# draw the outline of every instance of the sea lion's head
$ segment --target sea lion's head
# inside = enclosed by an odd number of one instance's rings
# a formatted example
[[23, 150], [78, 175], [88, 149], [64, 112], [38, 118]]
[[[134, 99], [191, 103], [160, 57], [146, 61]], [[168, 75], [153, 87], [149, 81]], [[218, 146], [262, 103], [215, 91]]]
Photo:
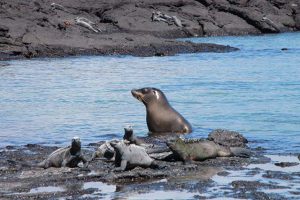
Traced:
[[147, 88], [135, 89], [131, 90], [132, 95], [137, 99], [140, 101], [146, 106], [156, 103], [163, 102], [161, 103], [166, 103], [167, 101], [165, 96], [163, 92], [160, 90], [156, 88], [152, 88], [148, 87]]

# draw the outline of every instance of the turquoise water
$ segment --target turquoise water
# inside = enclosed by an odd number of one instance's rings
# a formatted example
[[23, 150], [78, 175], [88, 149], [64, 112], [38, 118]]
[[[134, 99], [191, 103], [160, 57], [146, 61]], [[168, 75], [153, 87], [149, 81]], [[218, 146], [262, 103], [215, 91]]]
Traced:
[[[205, 137], [212, 129], [223, 128], [238, 131], [245, 135], [250, 141], [252, 146], [262, 146], [272, 153], [300, 152], [300, 32], [274, 35], [235, 37], [217, 37], [189, 39], [196, 42], [209, 42], [234, 46], [240, 48], [240, 51], [228, 53], [214, 53], [188, 54], [166, 57], [157, 57], [141, 58], [128, 56], [120, 57], [104, 57], [100, 56], [8, 61], [9, 66], [0, 67], [0, 147], [7, 145], [21, 145], [29, 143], [36, 143], [50, 145], [67, 145], [73, 136], [81, 136], [83, 145], [101, 140], [121, 137], [123, 133], [123, 127], [128, 124], [133, 124], [137, 135], [147, 135], [147, 127], [145, 121], [145, 109], [143, 105], [131, 96], [130, 89], [148, 86], [159, 88], [164, 91], [170, 102], [193, 125], [194, 131], [189, 137]], [[281, 52], [281, 48], [289, 49]]]

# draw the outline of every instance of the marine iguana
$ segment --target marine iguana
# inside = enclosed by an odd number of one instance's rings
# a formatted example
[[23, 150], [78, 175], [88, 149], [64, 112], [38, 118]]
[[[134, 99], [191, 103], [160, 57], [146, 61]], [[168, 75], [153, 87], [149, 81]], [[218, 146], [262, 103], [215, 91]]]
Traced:
[[101, 157], [106, 159], [109, 160], [113, 161], [115, 156], [115, 152], [114, 148], [110, 145], [110, 142], [115, 141], [117, 140], [113, 140], [111, 141], [107, 141], [98, 147], [96, 151], [93, 154], [90, 160], [91, 161], [92, 161], [96, 158], [100, 157], [101, 159]]
[[113, 148], [114, 148], [116, 153], [115, 158], [115, 166], [118, 167], [114, 170], [116, 171], [120, 171], [129, 170], [134, 168], [138, 166], [145, 168], [151, 167], [152, 168], [158, 168], [158, 166], [155, 162], [146, 152], [145, 148], [134, 144], [127, 144], [129, 143], [125, 141], [121, 141], [119, 142], [112, 142], [110, 143]]
[[123, 139], [129, 141], [131, 145], [132, 144], [135, 144], [141, 146], [145, 144], [142, 140], [136, 137], [133, 132], [132, 126], [127, 126], [129, 127], [125, 127], [124, 130], [124, 134]]
[[36, 167], [41, 167], [46, 169], [50, 167], [68, 167], [73, 168], [78, 166], [78, 165], [81, 161], [85, 164], [87, 165], [87, 160], [86, 160], [81, 152], [81, 142], [79, 137], [74, 137], [71, 142], [71, 146], [60, 148], [51, 153], [45, 160], [37, 164]]
[[179, 138], [177, 140], [173, 141], [168, 141], [167, 144], [174, 154], [176, 154], [179, 158], [185, 162], [188, 161], [203, 161], [210, 158], [223, 157], [229, 157], [233, 156], [244, 157], [250, 157], [250, 152], [248, 149], [237, 147], [226, 147], [215, 143], [215, 142], [204, 139], [194, 139], [186, 140]]

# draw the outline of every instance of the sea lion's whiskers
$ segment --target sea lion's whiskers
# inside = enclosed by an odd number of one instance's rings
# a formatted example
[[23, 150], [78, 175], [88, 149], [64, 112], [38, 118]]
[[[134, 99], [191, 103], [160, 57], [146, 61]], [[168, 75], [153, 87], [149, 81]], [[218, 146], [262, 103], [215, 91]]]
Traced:
[[146, 104], [150, 103], [145, 99], [147, 98], [141, 97], [140, 97]]

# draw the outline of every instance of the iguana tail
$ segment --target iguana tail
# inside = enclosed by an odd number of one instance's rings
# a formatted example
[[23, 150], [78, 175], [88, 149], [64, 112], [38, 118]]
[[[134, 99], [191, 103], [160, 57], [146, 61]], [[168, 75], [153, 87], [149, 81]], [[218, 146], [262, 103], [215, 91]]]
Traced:
[[251, 151], [245, 148], [237, 147], [230, 147], [231, 152], [233, 156], [248, 158], [251, 156]]
[[19, 161], [15, 160], [7, 159], [7, 162], [12, 165], [18, 165], [22, 167], [34, 167], [32, 164], [28, 163], [27, 163], [24, 161]]

